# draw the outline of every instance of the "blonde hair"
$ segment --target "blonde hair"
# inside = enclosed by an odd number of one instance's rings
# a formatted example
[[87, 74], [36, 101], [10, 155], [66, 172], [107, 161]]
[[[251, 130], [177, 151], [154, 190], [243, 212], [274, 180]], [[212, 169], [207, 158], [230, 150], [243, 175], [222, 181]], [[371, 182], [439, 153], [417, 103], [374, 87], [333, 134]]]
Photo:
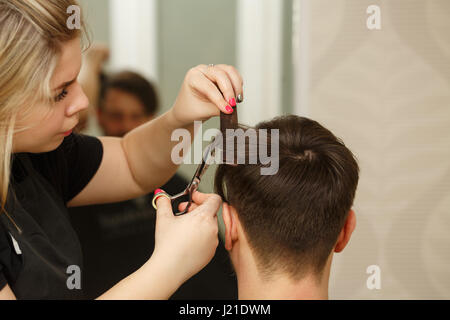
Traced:
[[5, 210], [10, 180], [13, 136], [17, 131], [15, 118], [19, 111], [25, 115], [38, 103], [46, 103], [50, 105], [54, 102], [50, 82], [60, 56], [62, 43], [78, 38], [90, 40], [81, 16], [81, 29], [70, 29], [67, 23], [71, 14], [67, 13], [68, 6], [78, 5], [76, 0], [0, 0], [0, 193], [1, 209], [15, 225], [20, 230]]

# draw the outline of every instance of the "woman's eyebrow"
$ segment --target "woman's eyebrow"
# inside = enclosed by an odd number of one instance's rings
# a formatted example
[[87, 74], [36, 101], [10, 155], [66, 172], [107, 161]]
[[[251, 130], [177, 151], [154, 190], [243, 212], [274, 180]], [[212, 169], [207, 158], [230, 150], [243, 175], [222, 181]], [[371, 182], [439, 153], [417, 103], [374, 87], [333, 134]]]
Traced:
[[68, 86], [75, 82], [77, 78], [77, 77], [75, 78], [74, 79], [69, 81], [62, 84], [54, 90], [56, 91], [63, 88]]

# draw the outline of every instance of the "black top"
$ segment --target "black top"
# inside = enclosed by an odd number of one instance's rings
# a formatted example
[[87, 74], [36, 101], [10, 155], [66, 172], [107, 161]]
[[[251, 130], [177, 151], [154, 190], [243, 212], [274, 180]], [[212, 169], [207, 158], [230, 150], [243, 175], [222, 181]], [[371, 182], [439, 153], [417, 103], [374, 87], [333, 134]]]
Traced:
[[[98, 138], [71, 133], [56, 150], [41, 154], [19, 153], [13, 155], [10, 187], [6, 207], [9, 216], [0, 212], [0, 291], [8, 283], [17, 299], [74, 299], [83, 298], [82, 289], [78, 289], [76, 277], [78, 268], [82, 269], [82, 253], [78, 238], [70, 223], [66, 204], [86, 186], [99, 168], [103, 154], [102, 144]], [[16, 227], [22, 229], [20, 233]]]

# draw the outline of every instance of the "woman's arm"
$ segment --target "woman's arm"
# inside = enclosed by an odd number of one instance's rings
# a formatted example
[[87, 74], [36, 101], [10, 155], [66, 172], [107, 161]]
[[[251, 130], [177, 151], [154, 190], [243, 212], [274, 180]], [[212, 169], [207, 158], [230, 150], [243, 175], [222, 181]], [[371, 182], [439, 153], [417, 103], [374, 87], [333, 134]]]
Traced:
[[[138, 197], [148, 193], [165, 184], [175, 173], [178, 167], [170, 158], [172, 148], [179, 142], [171, 142], [172, 131], [177, 129], [170, 111], [157, 118], [131, 131], [124, 138], [108, 137], [100, 137], [103, 147], [103, 158], [99, 168], [94, 176], [85, 188], [68, 203], [68, 207], [103, 203], [116, 202]], [[186, 127], [193, 135], [193, 124]]]
[[211, 67], [201, 65], [190, 70], [186, 76], [179, 94], [173, 107], [163, 115], [131, 131], [123, 138], [101, 137], [104, 152], [102, 161], [97, 172], [85, 188], [69, 202], [67, 206], [77, 206], [101, 203], [122, 201], [146, 194], [166, 183], [174, 174], [178, 167], [171, 159], [172, 149], [179, 141], [171, 141], [172, 132], [178, 128], [184, 128], [190, 131], [193, 138], [193, 121], [198, 120], [206, 120], [223, 112], [229, 113], [229, 101], [242, 92], [242, 80], [238, 72], [231, 66], [222, 65]]
[[16, 300], [16, 298], [14, 294], [8, 284], [4, 287], [4, 288], [0, 290], [0, 300]]
[[152, 256], [140, 269], [121, 281], [97, 299], [167, 299], [177, 290], [179, 286], [209, 263], [214, 255], [218, 242], [218, 236], [217, 213], [222, 203], [220, 196], [213, 194], [203, 194], [196, 191], [193, 196], [195, 207], [190, 209], [188, 214], [181, 216], [174, 216], [172, 210], [170, 201], [164, 197], [158, 198], [156, 203], [158, 208], [157, 215], [155, 237], [155, 248]]
[[178, 141], [171, 141], [172, 132], [181, 127], [189, 131], [191, 138], [194, 136], [194, 128], [193, 123], [184, 124], [177, 122], [173, 114], [173, 109], [171, 109], [160, 117], [141, 126], [133, 130], [125, 135], [122, 141], [122, 146], [132, 173], [136, 182], [140, 187], [143, 193], [148, 193], [165, 184], [175, 173], [179, 166], [171, 158], [173, 148], [180, 142]]
[[168, 299], [178, 288], [183, 283], [181, 277], [179, 277], [179, 270], [167, 268], [167, 267], [174, 264], [168, 261], [162, 261], [157, 258], [152, 258], [139, 269], [121, 281], [108, 291], [96, 299], [102, 300], [161, 300]]

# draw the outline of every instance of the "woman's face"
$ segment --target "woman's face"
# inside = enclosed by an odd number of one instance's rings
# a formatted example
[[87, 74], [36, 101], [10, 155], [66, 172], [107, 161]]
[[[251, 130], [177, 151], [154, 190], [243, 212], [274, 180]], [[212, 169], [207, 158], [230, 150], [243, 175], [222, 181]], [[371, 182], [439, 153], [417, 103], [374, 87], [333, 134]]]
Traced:
[[78, 123], [78, 113], [82, 110], [88, 107], [89, 102], [80, 85], [77, 81], [81, 66], [81, 55], [80, 38], [63, 43], [61, 55], [54, 73], [51, 80], [51, 88], [56, 102], [54, 106], [50, 106], [43, 104], [37, 105], [27, 114], [18, 114], [16, 122], [16, 128], [19, 129], [25, 126], [30, 128], [14, 134], [13, 141], [13, 153], [26, 152], [35, 153], [39, 153], [51, 151], [55, 149], [61, 144], [64, 139]]

